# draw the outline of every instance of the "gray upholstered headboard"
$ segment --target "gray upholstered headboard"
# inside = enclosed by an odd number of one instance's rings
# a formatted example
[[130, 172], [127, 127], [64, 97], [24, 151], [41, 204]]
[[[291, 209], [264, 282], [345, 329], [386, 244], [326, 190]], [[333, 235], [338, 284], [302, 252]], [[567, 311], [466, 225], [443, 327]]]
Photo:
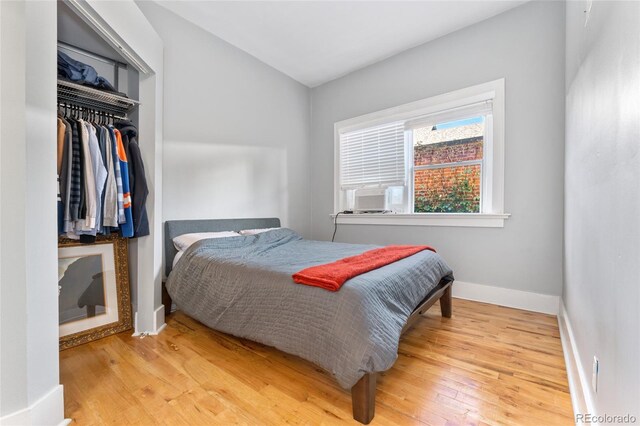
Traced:
[[254, 218], [252, 219], [215, 219], [193, 220], [173, 220], [165, 222], [164, 249], [165, 247], [165, 272], [167, 277], [171, 271], [174, 257], [177, 253], [173, 243], [173, 238], [187, 233], [204, 232], [237, 231], [248, 229], [281, 227], [279, 218]]

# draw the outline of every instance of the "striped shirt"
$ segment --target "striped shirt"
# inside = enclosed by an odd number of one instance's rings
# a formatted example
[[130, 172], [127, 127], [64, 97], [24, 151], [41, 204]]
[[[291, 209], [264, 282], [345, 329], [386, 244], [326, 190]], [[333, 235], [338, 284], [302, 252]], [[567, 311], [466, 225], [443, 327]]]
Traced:
[[109, 126], [108, 129], [113, 148], [112, 153], [114, 160], [114, 166], [117, 190], [118, 219], [118, 223], [121, 224], [126, 222], [124, 207], [124, 201], [123, 199], [124, 195], [123, 188], [122, 175], [120, 161], [115, 161], [118, 157], [117, 150], [118, 152], [118, 145], [115, 133], [115, 129], [113, 126]]
[[78, 123], [74, 121], [70, 120], [70, 123], [72, 128], [71, 159], [71, 172], [69, 188], [69, 206], [70, 220], [73, 222], [77, 221], [80, 217], [80, 209], [82, 185], [82, 166], [80, 154], [80, 139], [78, 129]]

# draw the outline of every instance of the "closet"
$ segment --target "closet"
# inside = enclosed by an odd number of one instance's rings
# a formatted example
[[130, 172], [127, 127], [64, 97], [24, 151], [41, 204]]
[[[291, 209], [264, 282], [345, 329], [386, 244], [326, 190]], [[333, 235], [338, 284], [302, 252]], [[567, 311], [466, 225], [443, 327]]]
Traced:
[[148, 190], [137, 130], [137, 72], [129, 67], [122, 57], [100, 38], [61, 1], [58, 5], [57, 145], [58, 275], [60, 350], [132, 329], [135, 300], [131, 298], [130, 264], [128, 239], [149, 236], [149, 226], [146, 208]]
[[[139, 132], [140, 114], [139, 90], [141, 78], [145, 77], [139, 70], [148, 71], [134, 51], [111, 39], [118, 34], [98, 34], [103, 29], [95, 20], [97, 12], [83, 9], [81, 3], [58, 1], [57, 5], [58, 59], [57, 101], [58, 113], [58, 232], [59, 236], [58, 263], [60, 331], [60, 348], [63, 349], [132, 328], [137, 332], [148, 332], [149, 326], [136, 327], [135, 316], [143, 305], [154, 307], [152, 332], [164, 323], [164, 312], [156, 308], [156, 282], [140, 283], [141, 276], [152, 276], [152, 271], [146, 270], [141, 247], [154, 253], [158, 237], [151, 238], [155, 222], [148, 220], [147, 203], [155, 201], [149, 187], [155, 176], [149, 174], [144, 160], [150, 157], [144, 150], [149, 144]], [[146, 285], [153, 300], [139, 301], [139, 288]], [[155, 204], [150, 207], [151, 216], [156, 210]]]

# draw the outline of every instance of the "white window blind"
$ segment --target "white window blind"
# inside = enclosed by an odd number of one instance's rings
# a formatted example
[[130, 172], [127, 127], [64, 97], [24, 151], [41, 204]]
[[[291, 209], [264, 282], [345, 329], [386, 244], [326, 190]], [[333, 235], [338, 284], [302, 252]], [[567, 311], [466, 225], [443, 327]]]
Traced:
[[399, 121], [364, 129], [340, 134], [340, 185], [342, 190], [375, 185], [383, 187], [398, 185], [404, 185], [405, 179], [405, 161], [404, 122]]

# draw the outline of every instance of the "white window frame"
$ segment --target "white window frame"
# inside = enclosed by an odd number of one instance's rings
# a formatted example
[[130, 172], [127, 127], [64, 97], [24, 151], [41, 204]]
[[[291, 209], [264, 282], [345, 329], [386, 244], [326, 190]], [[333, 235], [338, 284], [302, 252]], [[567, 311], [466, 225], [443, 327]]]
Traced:
[[[486, 132], [491, 132], [492, 144], [485, 144], [483, 156], [482, 176], [483, 186], [481, 213], [435, 213], [381, 214], [340, 214], [337, 221], [343, 224], [394, 225], [489, 227], [504, 227], [504, 221], [511, 215], [504, 213], [504, 151], [505, 119], [505, 82], [503, 78], [493, 81], [465, 88], [338, 122], [334, 124], [334, 212], [340, 211], [340, 134], [399, 120], [410, 120], [484, 101], [491, 100], [493, 104], [492, 125], [488, 123]], [[411, 193], [408, 198], [413, 198], [413, 164], [407, 172]]]

